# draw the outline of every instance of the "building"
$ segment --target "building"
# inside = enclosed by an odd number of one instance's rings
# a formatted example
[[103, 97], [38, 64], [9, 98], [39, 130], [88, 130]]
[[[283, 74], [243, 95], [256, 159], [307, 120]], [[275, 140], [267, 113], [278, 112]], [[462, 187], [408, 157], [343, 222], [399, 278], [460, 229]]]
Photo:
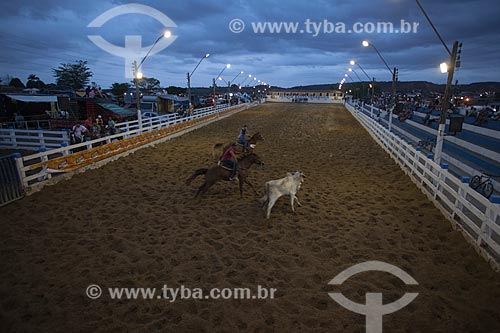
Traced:
[[295, 90], [284, 90], [272, 90], [267, 93], [267, 101], [274, 102], [294, 102], [317, 103], [340, 103], [345, 95], [339, 90], [313, 90], [309, 91]]

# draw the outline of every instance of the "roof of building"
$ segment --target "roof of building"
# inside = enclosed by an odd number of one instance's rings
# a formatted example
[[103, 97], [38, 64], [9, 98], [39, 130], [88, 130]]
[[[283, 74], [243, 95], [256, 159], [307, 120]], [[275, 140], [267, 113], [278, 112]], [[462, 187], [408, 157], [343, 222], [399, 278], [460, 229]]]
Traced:
[[24, 102], [40, 103], [47, 102], [57, 102], [57, 96], [51, 95], [43, 95], [39, 96], [31, 95], [5, 95], [8, 97], [12, 99]]
[[186, 101], [190, 100], [186, 97], [182, 97], [175, 95], [169, 94], [166, 94], [162, 95], [157, 96], [162, 99], [164, 99], [176, 101], [183, 102], [181, 101]]
[[123, 117], [128, 117], [136, 115], [136, 111], [132, 109], [130, 109], [124, 108], [115, 104], [109, 103], [95, 103], [102, 107], [114, 113]]

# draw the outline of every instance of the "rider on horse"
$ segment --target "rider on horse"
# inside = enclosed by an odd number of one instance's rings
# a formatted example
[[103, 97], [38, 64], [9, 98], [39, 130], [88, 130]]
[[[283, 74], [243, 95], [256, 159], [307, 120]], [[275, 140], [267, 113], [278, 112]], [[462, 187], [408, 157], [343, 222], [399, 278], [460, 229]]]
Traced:
[[229, 179], [230, 180], [232, 181], [237, 179], [238, 166], [238, 162], [236, 154], [236, 144], [233, 144], [225, 151], [220, 160], [220, 161], [222, 165], [232, 169], [232, 173]]
[[246, 152], [247, 150], [248, 144], [247, 135], [249, 135], [248, 132], [247, 125], [244, 125], [242, 129], [240, 131], [238, 139], [239, 143], [241, 143], [243, 146], [243, 152]]

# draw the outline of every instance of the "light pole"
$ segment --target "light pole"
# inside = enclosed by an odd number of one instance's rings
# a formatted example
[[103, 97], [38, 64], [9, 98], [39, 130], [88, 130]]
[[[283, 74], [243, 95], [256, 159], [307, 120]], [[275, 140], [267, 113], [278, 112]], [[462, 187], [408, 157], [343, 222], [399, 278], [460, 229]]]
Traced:
[[216, 76], [218, 77], [214, 78], [213, 79], [213, 88], [214, 104], [214, 108], [216, 105], [216, 101], [215, 97], [216, 91], [216, 79], [217, 78], [221, 77], [222, 74], [225, 70], [230, 68], [231, 66], [231, 64], [226, 64], [222, 69], [218, 75]]
[[245, 72], [241, 71], [229, 82], [233, 82], [234, 84], [234, 82], [240, 75], [244, 73]]
[[373, 44], [365, 40], [365, 41], [361, 42], [364, 47], [372, 46], [383, 62], [392, 75], [392, 83], [391, 96], [390, 101], [394, 104], [392, 108], [388, 110], [389, 114], [389, 131], [391, 131], [392, 127], [392, 120], [393, 112], [396, 107], [395, 92], [395, 85], [398, 78], [398, 70], [395, 66], [394, 69], [395, 70], [391, 70], [387, 63], [378, 50]]
[[225, 82], [228, 86], [228, 97], [227, 97], [229, 101], [229, 92], [230, 82], [226, 81], [226, 80], [219, 76], [218, 80]]
[[369, 84], [369, 88], [371, 88], [371, 98], [370, 102], [371, 106], [371, 110], [373, 111], [373, 99], [375, 82], [375, 78], [370, 78], [370, 77], [359, 63], [353, 60], [351, 60], [350, 63], [351, 66], [357, 65], [365, 75], [371, 83]]
[[[232, 80], [228, 82], [228, 95], [229, 95], [231, 91], [230, 84], [233, 83], [234, 85], [235, 80], [242, 74], [245, 72], [241, 71], [232, 79]], [[238, 99], [238, 105], [239, 103], [239, 97]]]
[[149, 55], [152, 50], [159, 41], [163, 38], [169, 38], [172, 36], [171, 32], [167, 30], [163, 34], [158, 37], [146, 54], [142, 59], [138, 65], [136, 60], [133, 64], [134, 81], [136, 88], [136, 100], [137, 98], [136, 104], [137, 110], [138, 126], [140, 130], [142, 127], [142, 118], [140, 98], [139, 80], [143, 78], [143, 74], [140, 71], [141, 66]]
[[449, 105], [451, 84], [452, 84], [455, 67], [460, 67], [460, 58], [461, 48], [462, 44], [457, 41], [453, 42], [453, 47], [451, 52], [441, 36], [418, 0], [415, 0], [417, 4], [446, 50], [450, 57], [450, 60], [448, 66], [441, 65], [442, 72], [447, 70], [448, 74], [447, 82], [442, 100], [440, 120], [438, 130], [436, 141], [436, 145], [434, 157], [434, 161], [439, 164], [441, 160], [446, 122], [447, 109]]
[[253, 76], [251, 75], [250, 73], [247, 77], [240, 82], [239, 86], [242, 87], [244, 82], [245, 82]]
[[192, 107], [191, 88], [191, 78], [194, 73], [203, 60], [209, 57], [211, 55], [207, 53], [206, 55], [202, 57], [196, 66], [190, 74], [188, 71], [187, 76], [188, 92], [189, 108], [189, 112], [192, 113]]

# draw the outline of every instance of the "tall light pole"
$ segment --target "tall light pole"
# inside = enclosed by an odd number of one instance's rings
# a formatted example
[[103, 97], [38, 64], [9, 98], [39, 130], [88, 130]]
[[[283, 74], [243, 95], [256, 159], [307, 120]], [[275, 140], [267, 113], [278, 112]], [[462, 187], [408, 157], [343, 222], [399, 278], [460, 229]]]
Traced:
[[216, 78], [217, 78], [218, 79], [227, 68], [228, 70], [231, 66], [231, 64], [226, 64], [219, 73], [215, 79], [214, 77], [213, 80], [213, 90], [214, 102], [214, 106], [216, 106], [216, 101], [215, 97], [216, 93]]
[[[232, 79], [232, 80], [228, 82], [228, 95], [230, 94], [231, 90], [230, 85], [233, 84], [234, 84], [235, 80], [242, 74], [245, 72], [241, 71]], [[239, 104], [239, 99], [238, 97], [238, 103], [236, 104]]]
[[169, 38], [172, 36], [171, 32], [168, 30], [158, 37], [146, 54], [142, 59], [138, 65], [136, 60], [134, 61], [133, 66], [134, 82], [136, 87], [136, 97], [137, 101], [136, 102], [137, 112], [138, 124], [139, 128], [142, 128], [142, 118], [140, 98], [139, 80], [143, 78], [143, 74], [140, 72], [140, 68], [151, 52], [157, 43], [163, 38]]
[[192, 107], [191, 88], [191, 80], [192, 76], [203, 60], [209, 57], [210, 55], [208, 52], [206, 55], [202, 57], [196, 66], [191, 73], [189, 71], [187, 74], [188, 93], [189, 105], [189, 112], [192, 113]]
[[[348, 71], [354, 73], [359, 81], [361, 85], [361, 98], [364, 98], [364, 84], [362, 80], [359, 76], [354, 69], [350, 68], [348, 68]], [[364, 103], [363, 100], [362, 103]]]
[[233, 83], [234, 83], [234, 82], [240, 75], [244, 73], [245, 72], [241, 71], [230, 81], [228, 81]]
[[359, 76], [352, 68], [348, 68], [348, 71], [354, 73], [356, 76], [359, 82], [362, 82], [362, 80]]
[[218, 80], [222, 81], [226, 83], [228, 87], [228, 94], [227, 92], [228, 96], [228, 101], [229, 99], [229, 92], [230, 82], [226, 81], [226, 80], [219, 76]]
[[388, 110], [389, 114], [389, 131], [391, 131], [392, 127], [392, 122], [393, 112], [396, 107], [395, 92], [395, 85], [398, 78], [398, 70], [395, 66], [393, 71], [391, 69], [376, 47], [371, 43], [365, 40], [365, 41], [361, 42], [364, 47], [372, 46], [391, 74], [392, 76], [392, 83], [391, 96], [390, 100], [394, 105], [392, 109]]
[[455, 67], [460, 67], [460, 58], [461, 48], [462, 44], [457, 41], [453, 42], [453, 47], [451, 52], [441, 36], [418, 0], [416, 2], [444, 47], [449, 55], [450, 59], [448, 66], [441, 66], [447, 69], [448, 75], [447, 82], [441, 105], [441, 112], [440, 119], [436, 141], [436, 145], [434, 157], [434, 161], [439, 164], [441, 160], [442, 152], [446, 123], [447, 110], [449, 105], [451, 85], [452, 84]]
[[351, 60], [350, 63], [351, 66], [357, 65], [368, 79], [368, 80], [372, 82], [370, 83], [369, 88], [371, 88], [371, 100], [370, 102], [371, 106], [371, 110], [373, 110], [373, 99], [375, 82], [375, 78], [370, 78], [370, 77], [359, 63], [353, 60]]
[[244, 82], [246, 82], [249, 78], [250, 80], [252, 76], [250, 73], [247, 77], [240, 82], [239, 86], [242, 87]]

